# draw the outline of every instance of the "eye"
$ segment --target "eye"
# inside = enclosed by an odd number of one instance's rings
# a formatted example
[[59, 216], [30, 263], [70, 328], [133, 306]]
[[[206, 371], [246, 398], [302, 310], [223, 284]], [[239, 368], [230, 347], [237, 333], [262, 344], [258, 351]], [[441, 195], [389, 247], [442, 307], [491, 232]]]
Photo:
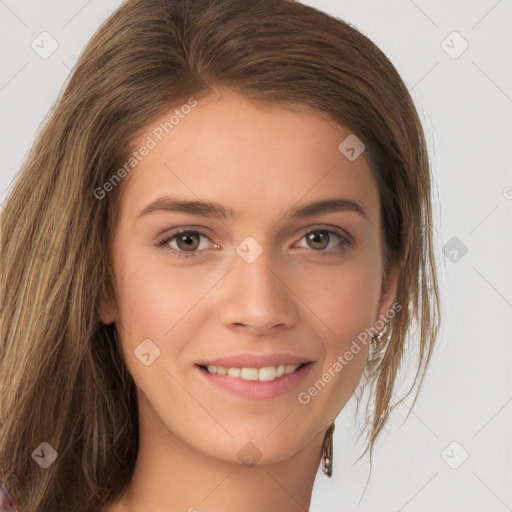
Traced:
[[[342, 254], [353, 245], [352, 240], [341, 232], [330, 229], [315, 229], [304, 232], [302, 238], [306, 240], [307, 248], [309, 248], [323, 256], [326, 255], [332, 255], [333, 253]], [[332, 249], [325, 250], [330, 244]], [[338, 241], [336, 243], [332, 244], [333, 239]]]
[[[162, 238], [157, 241], [157, 247], [171, 251], [178, 257], [183, 257], [188, 258], [198, 256], [208, 248], [208, 241], [212, 242], [209, 237], [202, 232], [184, 227], [181, 227], [166, 233]], [[303, 232], [302, 236], [300, 240], [305, 239], [307, 246], [303, 247], [322, 256], [340, 255], [345, 253], [349, 248], [353, 246], [353, 241], [341, 231], [330, 229], [316, 229]], [[205, 243], [200, 247], [204, 238]], [[337, 240], [337, 244], [332, 242]], [[218, 244], [213, 244], [218, 248]], [[330, 244], [331, 248], [327, 249]]]
[[[185, 228], [180, 228], [173, 232], [164, 234], [166, 235], [157, 241], [157, 247], [167, 249], [175, 253], [179, 257], [192, 257], [196, 256], [205, 249], [204, 247], [199, 251], [196, 250], [201, 246], [201, 237], [207, 240], [211, 240], [206, 235], [198, 231], [192, 230]], [[174, 247], [171, 245], [175, 242], [176, 246]]]

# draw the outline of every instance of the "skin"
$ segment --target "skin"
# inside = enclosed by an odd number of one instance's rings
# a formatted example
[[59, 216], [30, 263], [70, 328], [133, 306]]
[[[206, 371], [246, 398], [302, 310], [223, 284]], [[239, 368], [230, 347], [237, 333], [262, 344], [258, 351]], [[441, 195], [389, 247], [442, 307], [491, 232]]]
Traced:
[[[233, 92], [219, 89], [203, 99], [134, 169], [126, 182], [120, 205], [120, 220], [113, 242], [113, 260], [116, 279], [116, 299], [106, 298], [100, 311], [103, 323], [118, 323], [125, 360], [138, 389], [140, 446], [134, 474], [127, 492], [111, 512], [148, 510], [216, 512], [237, 511], [308, 511], [319, 463], [324, 433], [355, 391], [368, 356], [367, 344], [306, 406], [297, 401], [298, 393], [308, 389], [347, 350], [357, 335], [374, 324], [393, 305], [396, 289], [396, 272], [385, 290], [381, 286], [383, 274], [380, 204], [377, 188], [364, 154], [351, 162], [337, 148], [351, 130], [314, 114], [254, 103]], [[280, 350], [303, 354], [315, 362], [306, 379], [296, 388], [275, 398], [257, 401], [232, 396], [201, 379], [195, 361], [232, 352], [270, 352]], [[181, 212], [157, 210], [138, 218], [141, 211], [151, 202], [165, 195], [178, 195], [182, 199], [214, 201], [239, 212], [237, 219], [218, 219]], [[368, 219], [354, 211], [336, 211], [293, 220], [284, 214], [291, 207], [333, 197], [357, 200], [367, 213]], [[201, 231], [205, 236], [192, 238], [191, 250], [175, 236], [164, 248], [155, 246], [176, 225]], [[234, 250], [249, 235], [264, 249], [256, 260], [249, 264]], [[303, 233], [330, 228], [353, 237], [353, 246], [341, 245], [335, 234], [314, 244]], [[133, 353], [144, 339], [151, 339], [161, 354], [147, 367]], [[244, 465], [236, 453], [249, 442], [256, 446], [262, 457], [253, 466]], [[168, 120], [174, 108], [142, 131], [137, 148], [160, 122]], [[179, 257], [171, 251], [196, 251], [196, 257]]]

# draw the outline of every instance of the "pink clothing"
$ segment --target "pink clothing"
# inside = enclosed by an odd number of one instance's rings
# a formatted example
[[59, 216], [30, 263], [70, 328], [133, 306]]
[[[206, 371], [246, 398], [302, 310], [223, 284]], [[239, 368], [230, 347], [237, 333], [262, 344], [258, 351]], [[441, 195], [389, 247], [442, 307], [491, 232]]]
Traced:
[[18, 508], [16, 508], [14, 501], [12, 497], [4, 483], [0, 481], [0, 512], [20, 512]]

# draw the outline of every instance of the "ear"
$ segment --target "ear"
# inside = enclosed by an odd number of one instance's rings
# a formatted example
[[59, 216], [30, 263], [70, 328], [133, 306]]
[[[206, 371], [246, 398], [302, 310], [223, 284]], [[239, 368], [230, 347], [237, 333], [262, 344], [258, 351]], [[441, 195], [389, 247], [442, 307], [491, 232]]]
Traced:
[[376, 320], [389, 317], [385, 313], [390, 310], [394, 301], [395, 301], [398, 284], [399, 272], [399, 266], [396, 264], [388, 269], [386, 279], [383, 279], [382, 285], [381, 296], [378, 312], [378, 317]]

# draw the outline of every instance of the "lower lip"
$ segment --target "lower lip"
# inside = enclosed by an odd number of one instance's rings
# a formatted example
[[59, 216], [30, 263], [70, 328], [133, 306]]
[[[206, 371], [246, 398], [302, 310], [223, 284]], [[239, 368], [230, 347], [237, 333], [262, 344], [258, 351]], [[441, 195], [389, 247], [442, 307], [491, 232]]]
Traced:
[[236, 377], [219, 375], [210, 373], [203, 367], [197, 366], [200, 373], [212, 384], [237, 396], [245, 399], [258, 400], [270, 399], [283, 394], [291, 390], [299, 384], [306, 377], [314, 363], [310, 362], [291, 374], [286, 374], [272, 381], [246, 380]]

